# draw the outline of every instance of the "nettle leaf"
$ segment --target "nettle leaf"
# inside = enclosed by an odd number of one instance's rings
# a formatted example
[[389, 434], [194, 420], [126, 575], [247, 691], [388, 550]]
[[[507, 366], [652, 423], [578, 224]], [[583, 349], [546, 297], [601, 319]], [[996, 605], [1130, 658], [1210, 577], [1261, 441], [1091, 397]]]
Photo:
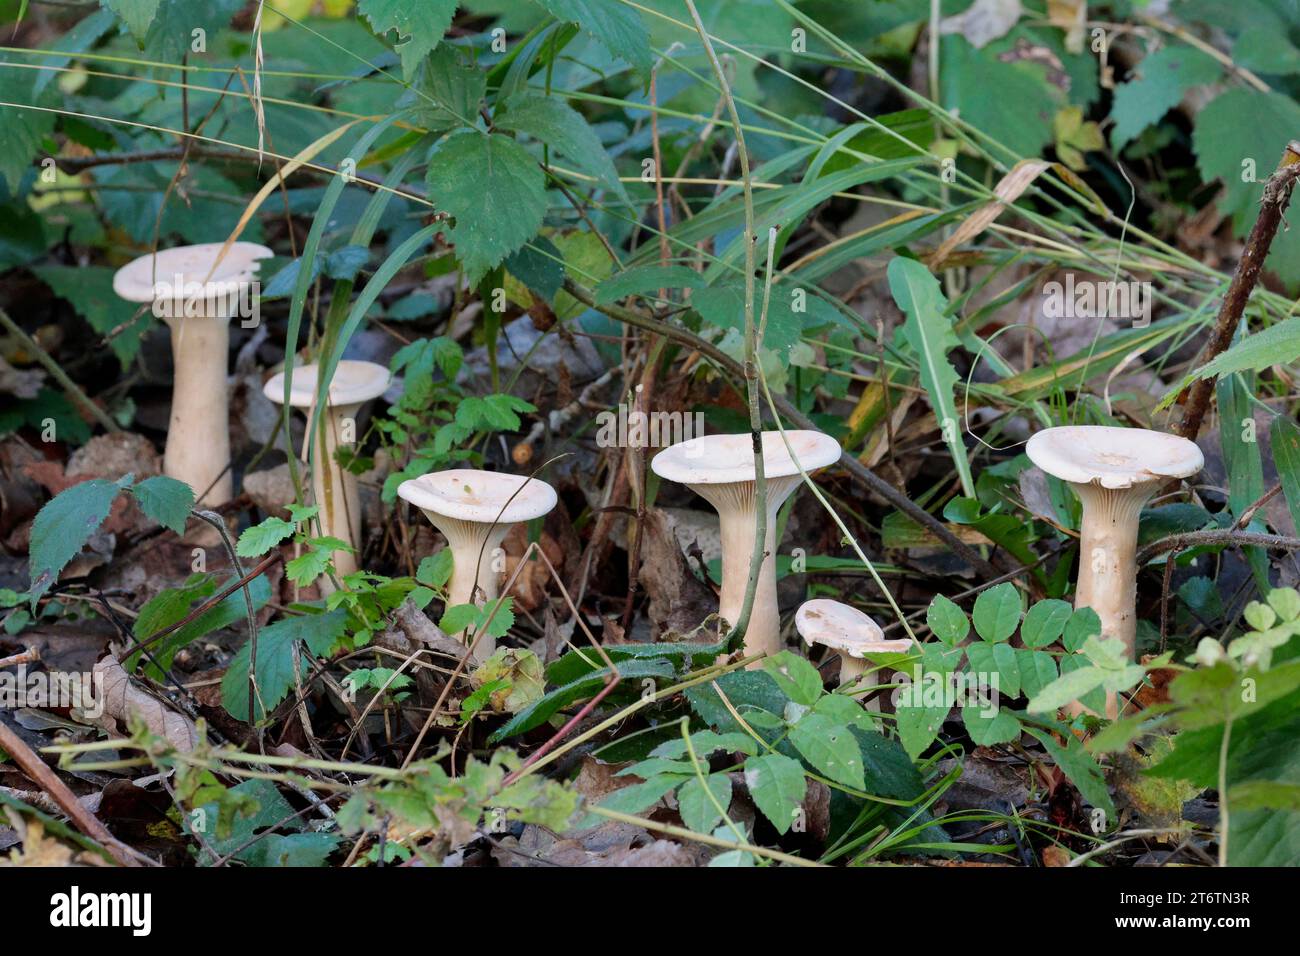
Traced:
[[835, 782], [858, 789], [864, 788], [864, 775], [861, 755], [857, 741], [849, 727], [833, 724], [830, 719], [818, 713], [808, 713], [790, 728], [789, 740], [799, 752], [816, 770]]
[[762, 661], [762, 669], [771, 676], [781, 690], [795, 703], [807, 706], [814, 704], [823, 695], [823, 682], [817, 669], [806, 659], [787, 651], [783, 651]]
[[450, 135], [437, 146], [431, 155], [427, 176], [430, 195], [439, 209], [448, 212], [457, 222], [449, 234], [471, 285], [476, 285], [483, 276], [540, 231], [546, 210], [545, 176], [536, 159], [523, 147], [505, 135], [467, 131]]
[[991, 642], [1007, 641], [1019, 626], [1023, 607], [1020, 591], [1010, 581], [990, 588], [979, 595], [974, 604], [972, 615], [976, 631], [983, 640]]
[[[824, 325], [835, 321], [836, 313], [820, 299], [799, 288], [791, 288], [792, 295], [786, 295], [775, 287], [771, 292], [761, 348], [783, 353], [799, 342], [805, 328]], [[740, 282], [697, 288], [692, 294], [690, 304], [707, 323], [718, 328], [743, 331], [745, 326], [744, 287]], [[754, 302], [754, 321], [756, 329], [762, 324], [762, 287], [756, 283]]]
[[612, 160], [598, 137], [581, 114], [557, 97], [531, 92], [519, 92], [506, 101], [504, 115], [493, 115], [496, 128], [525, 133], [563, 155], [584, 171], [595, 177], [625, 202], [629, 200]]
[[920, 262], [897, 255], [888, 263], [887, 274], [892, 297], [907, 317], [899, 332], [918, 358], [921, 381], [926, 390], [945, 442], [950, 450], [965, 495], [974, 497], [974, 486], [954, 399], [958, 376], [947, 355], [960, 344], [947, 313], [948, 304], [934, 275]]
[[708, 833], [722, 820], [722, 814], [718, 810], [718, 804], [725, 810], [730, 803], [732, 786], [730, 777], [724, 773], [714, 773], [702, 779], [694, 776], [681, 786], [677, 794], [679, 812], [688, 829], [701, 833]]
[[102, 0], [103, 4], [124, 22], [132, 35], [141, 46], [143, 44], [162, 0]]
[[237, 542], [236, 552], [239, 557], [258, 557], [266, 553], [295, 532], [295, 526], [289, 522], [277, 517], [270, 517], [242, 532]]
[[751, 797], [758, 808], [781, 834], [785, 834], [789, 829], [806, 794], [807, 782], [802, 765], [798, 761], [777, 752], [760, 756], [753, 756], [746, 760], [744, 766], [744, 778]]
[[1060, 638], [1074, 611], [1068, 602], [1055, 599], [1046, 599], [1034, 604], [1025, 615], [1021, 628], [1021, 638], [1026, 647], [1033, 648], [1043, 647], [1051, 644]]
[[416, 3], [409, 0], [358, 0], [358, 12], [368, 20], [376, 33], [381, 35], [396, 29], [398, 40], [394, 48], [401, 59], [403, 78], [409, 82], [422, 60], [439, 44], [451, 23], [458, 5], [458, 0], [420, 0]]
[[474, 125], [486, 90], [487, 72], [462, 65], [457, 49], [444, 45], [437, 48], [425, 61], [415, 84], [415, 96], [402, 98], [398, 106], [412, 105], [415, 109], [417, 122], [430, 131], [436, 131]]
[[[348, 614], [345, 609], [339, 608], [325, 613], [298, 615], [282, 619], [259, 630], [257, 645], [257, 684], [261, 702], [268, 710], [276, 707], [294, 686], [293, 659], [293, 644], [300, 641], [303, 646], [300, 658], [304, 673], [312, 659], [328, 654], [344, 635]], [[240, 721], [247, 720], [249, 715], [248, 681], [251, 642], [246, 642], [232, 660], [222, 681], [222, 703], [227, 712]], [[266, 717], [261, 706], [255, 706], [254, 719], [260, 721]]]
[[575, 24], [607, 49], [610, 53], [632, 65], [641, 75], [648, 78], [653, 65], [650, 36], [639, 13], [635, 10], [620, 3], [612, 3], [607, 0], [536, 0], [537, 3], [558, 19]]
[[1144, 57], [1134, 69], [1132, 78], [1116, 87], [1111, 112], [1115, 123], [1111, 133], [1111, 145], [1117, 152], [1181, 102], [1187, 91], [1193, 87], [1217, 81], [1223, 72], [1223, 66], [1213, 58], [1188, 45], [1170, 44]]
[[161, 525], [179, 534], [183, 532], [195, 499], [194, 491], [184, 482], [165, 476], [155, 476], [141, 481], [130, 489], [147, 517]]
[[967, 637], [970, 627], [970, 621], [958, 605], [945, 596], [936, 595], [927, 609], [926, 616], [927, 624], [936, 638], [949, 646], [955, 646]]
[[95, 331], [104, 335], [119, 329], [107, 342], [123, 367], [133, 361], [139, 350], [144, 333], [152, 326], [153, 320], [148, 310], [138, 315], [138, 304], [124, 300], [114, 293], [112, 288], [114, 269], [102, 266], [66, 266], [49, 265], [37, 267], [32, 271], [60, 298], [66, 300]]
[[129, 475], [117, 482], [95, 478], [69, 487], [45, 504], [38, 513], [31, 528], [29, 549], [30, 605], [34, 611], [38, 601], [53, 584], [70, 561], [80, 552], [108, 515], [115, 497], [132, 480]]

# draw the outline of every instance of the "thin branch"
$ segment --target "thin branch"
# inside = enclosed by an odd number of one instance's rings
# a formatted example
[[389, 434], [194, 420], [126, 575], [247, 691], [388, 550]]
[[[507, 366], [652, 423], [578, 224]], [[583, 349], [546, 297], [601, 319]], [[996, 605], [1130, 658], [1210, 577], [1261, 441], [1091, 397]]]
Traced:
[[1164, 553], [1180, 551], [1194, 547], [1224, 545], [1237, 547], [1251, 546], [1292, 551], [1300, 549], [1300, 537], [1289, 537], [1237, 530], [1211, 529], [1174, 535], [1159, 540], [1144, 548], [1137, 556], [1139, 566]]
[[58, 364], [41, 346], [16, 324], [4, 310], [0, 308], [0, 324], [21, 343], [24, 349], [31, 353], [69, 397], [86, 409], [95, 420], [109, 432], [120, 433], [121, 429], [106, 412], [93, 402], [77, 384], [70, 379]]

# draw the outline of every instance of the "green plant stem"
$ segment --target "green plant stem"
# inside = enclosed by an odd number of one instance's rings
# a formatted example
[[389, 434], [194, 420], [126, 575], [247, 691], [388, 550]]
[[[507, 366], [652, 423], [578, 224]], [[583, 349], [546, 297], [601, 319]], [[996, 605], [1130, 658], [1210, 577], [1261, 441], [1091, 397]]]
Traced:
[[109, 432], [116, 433], [121, 431], [120, 426], [86, 395], [66, 374], [58, 364], [41, 346], [16, 324], [4, 310], [0, 308], [0, 324], [29, 351], [70, 398], [80, 405], [103, 427]]

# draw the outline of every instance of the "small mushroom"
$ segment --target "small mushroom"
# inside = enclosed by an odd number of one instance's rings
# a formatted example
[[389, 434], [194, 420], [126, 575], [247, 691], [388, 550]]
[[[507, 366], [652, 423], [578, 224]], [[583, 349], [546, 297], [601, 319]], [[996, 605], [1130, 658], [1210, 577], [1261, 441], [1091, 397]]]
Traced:
[[[886, 640], [881, 629], [868, 615], [853, 607], [830, 599], [813, 599], [801, 605], [795, 614], [795, 626], [808, 646], [820, 645], [840, 655], [840, 687], [859, 682], [859, 692], [866, 691], [881, 683], [879, 669], [866, 677], [866, 655], [884, 653], [905, 653], [912, 649], [912, 642], [906, 639]], [[864, 704], [868, 710], [880, 711], [879, 700], [873, 696]]]
[[270, 249], [254, 243], [235, 242], [220, 256], [223, 244], [213, 243], [174, 248], [138, 258], [115, 272], [114, 293], [127, 301], [153, 304], [153, 312], [170, 326], [174, 361], [173, 395], [164, 458], [164, 474], [189, 484], [199, 501], [208, 505], [224, 503], [233, 497], [228, 414], [227, 376], [229, 321], [248, 304], [247, 299], [261, 260], [274, 255]]
[[[754, 543], [756, 517], [754, 451], [749, 433], [701, 436], [669, 447], [652, 459], [652, 470], [664, 479], [683, 484], [712, 504], [719, 514], [722, 549], [722, 578], [719, 613], [722, 618], [734, 625], [743, 607]], [[842, 454], [837, 440], [811, 429], [785, 432], [798, 463], [791, 457], [780, 432], [763, 432], [762, 443], [767, 495], [767, 515], [765, 551], [744, 642], [745, 654], [775, 654], [781, 650], [780, 623], [775, 574], [775, 531], [777, 511], [801, 483], [799, 464], [808, 473], [835, 463]]]
[[[364, 361], [341, 360], [334, 371], [329, 387], [327, 413], [324, 417], [324, 440], [318, 451], [321, 467], [311, 469], [313, 501], [319, 508], [318, 519], [322, 535], [335, 537], [347, 543], [354, 551], [336, 551], [333, 555], [334, 572], [340, 578], [357, 570], [356, 552], [361, 546], [361, 510], [356, 476], [339, 464], [335, 454], [339, 448], [356, 441], [355, 419], [362, 405], [384, 393], [391, 382], [389, 370], [382, 365]], [[308, 422], [312, 420], [311, 409], [316, 403], [320, 370], [317, 364], [294, 367], [291, 384], [290, 406], [308, 410]], [[278, 405], [284, 402], [284, 372], [279, 372], [265, 383], [263, 391], [267, 398]]]
[[[448, 607], [475, 602], [481, 606], [495, 599], [499, 593], [497, 572], [493, 567], [493, 556], [514, 524], [533, 520], [549, 513], [558, 502], [554, 487], [541, 480], [512, 474], [469, 469], [455, 469], [428, 474], [402, 482], [397, 495], [421, 509], [428, 519], [447, 539], [453, 561], [453, 571], [448, 586]], [[481, 662], [495, 652], [495, 639], [485, 634], [477, 641], [474, 658]]]
[[[1101, 620], [1102, 638], [1120, 638], [1132, 657], [1136, 639], [1136, 555], [1139, 518], [1142, 508], [1168, 480], [1189, 477], [1202, 469], [1205, 459], [1196, 444], [1180, 437], [1154, 431], [1103, 426], [1063, 426], [1040, 431], [1030, 438], [1025, 451], [1035, 466], [1069, 484], [1082, 503], [1079, 568], [1075, 592], [1075, 607], [1091, 607]], [[1116, 694], [1107, 695], [1107, 718], [1118, 716]]]

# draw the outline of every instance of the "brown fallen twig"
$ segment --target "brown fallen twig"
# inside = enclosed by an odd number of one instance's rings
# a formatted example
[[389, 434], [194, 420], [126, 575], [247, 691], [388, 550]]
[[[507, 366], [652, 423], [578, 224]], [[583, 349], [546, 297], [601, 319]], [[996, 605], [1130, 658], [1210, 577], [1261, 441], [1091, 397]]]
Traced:
[[1180, 551], [1196, 547], [1217, 545], [1236, 546], [1251, 546], [1292, 551], [1300, 550], [1300, 537], [1288, 537], [1230, 529], [1211, 529], [1202, 531], [1172, 535], [1154, 542], [1138, 553], [1137, 562], [1139, 567], [1158, 555], [1173, 551]]
[[[1278, 168], [1265, 183], [1259, 214], [1247, 238], [1243, 253], [1220, 307], [1213, 335], [1202, 357], [1203, 364], [1213, 360], [1230, 346], [1250, 296], [1256, 285], [1300, 173], [1300, 141], [1291, 141], [1286, 148]], [[1215, 375], [1196, 380], [1189, 388], [1183, 417], [1173, 430], [1177, 435], [1193, 441], [1199, 432], [1215, 382]]]

